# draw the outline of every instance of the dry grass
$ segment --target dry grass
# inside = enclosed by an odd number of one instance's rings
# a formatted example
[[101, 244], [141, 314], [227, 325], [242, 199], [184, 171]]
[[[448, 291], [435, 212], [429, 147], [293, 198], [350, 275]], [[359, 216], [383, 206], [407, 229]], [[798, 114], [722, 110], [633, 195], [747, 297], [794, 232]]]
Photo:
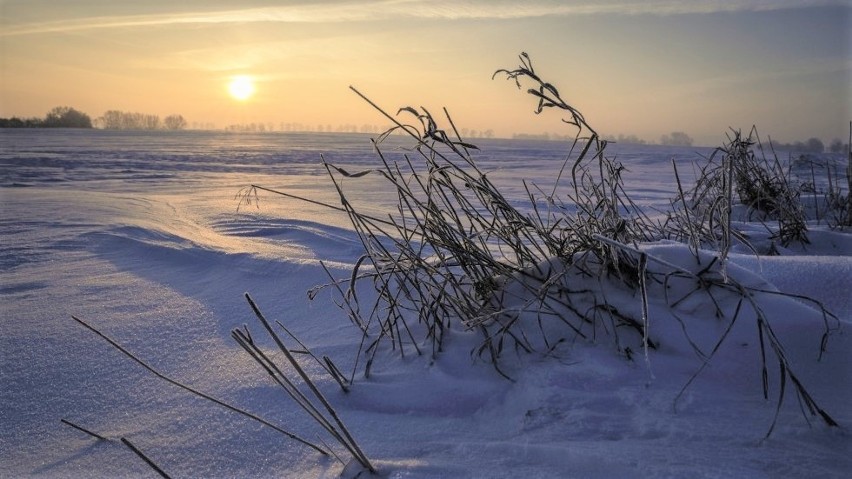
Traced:
[[[778, 222], [773, 238], [785, 246], [795, 241], [807, 242], [807, 225], [797, 190], [776, 159], [768, 160], [754, 131], [745, 139], [738, 131], [704, 164], [695, 185], [685, 189], [682, 184], [666, 222], [651, 220], [629, 197], [623, 188], [623, 166], [605, 155], [606, 144], [581, 113], [564, 101], [556, 87], [540, 78], [527, 55], [522, 53], [518, 69], [496, 71], [536, 98], [535, 114], [550, 109], [564, 112], [563, 121], [576, 132], [553, 187], [524, 184], [530, 207], [523, 211], [513, 206], [479, 168], [469, 152], [477, 148], [460, 137], [449, 114], [445, 112], [446, 129], [427, 109], [403, 108], [394, 117], [354, 90], [396, 126], [388, 133], [404, 131], [417, 144], [413, 154], [400, 162], [390, 162], [381, 151], [381, 136], [375, 143], [379, 168], [353, 173], [326, 163], [330, 179], [365, 249], [350, 276], [330, 282], [341, 293], [343, 308], [363, 332], [364, 373], [367, 377], [377, 353], [385, 342], [400, 354], [439, 354], [454, 325], [481, 332], [482, 343], [473, 351], [505, 376], [506, 351], [549, 354], [561, 346], [608, 337], [622, 354], [631, 359], [637, 338], [646, 356], [657, 345], [649, 333], [649, 282], [666, 284], [678, 278], [695, 282], [691, 295], [716, 306], [716, 317], [733, 327], [748, 305], [760, 331], [760, 368], [767, 375], [767, 361], [776, 360], [780, 373], [779, 408], [786, 393], [789, 379], [806, 410], [821, 417], [828, 424], [837, 425], [804, 390], [767, 318], [753, 297], [757, 290], [737, 283], [726, 272], [727, 256], [735, 242], [748, 244], [747, 238], [733, 227], [734, 208], [745, 208], [754, 219]], [[380, 174], [398, 198], [396, 213], [382, 220], [359, 213], [348, 198], [339, 179], [360, 177]], [[695, 272], [671, 265], [640, 251], [639, 244], [663, 238], [677, 238], [690, 245], [697, 263]], [[603, 294], [584, 286], [584, 281], [622, 285], [638, 292], [639, 311], [616, 308]], [[817, 302], [811, 301], [823, 312], [825, 323], [821, 351], [837, 320]], [[697, 355], [709, 361], [727, 337], [725, 333], [711, 352], [696, 350]], [[674, 317], [682, 298], [664, 298]], [[719, 296], [734, 297], [735, 308], [729, 310]], [[708, 261], [705, 247], [719, 252]], [[764, 395], [769, 396], [769, 381], [764, 381]]]

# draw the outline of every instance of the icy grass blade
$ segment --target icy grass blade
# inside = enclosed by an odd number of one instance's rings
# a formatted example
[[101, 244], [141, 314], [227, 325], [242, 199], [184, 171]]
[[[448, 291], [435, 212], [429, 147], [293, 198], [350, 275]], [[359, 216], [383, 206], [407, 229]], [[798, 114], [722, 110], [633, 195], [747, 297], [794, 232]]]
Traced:
[[122, 437], [121, 442], [144, 461], [149, 467], [159, 474], [162, 478], [166, 479], [170, 479], [170, 476], [164, 471], [137, 447], [126, 438]]
[[[335, 410], [327, 400], [284, 344], [248, 293], [245, 293], [245, 297], [256, 316], [290, 364], [341, 430], [343, 435], [342, 437], [330, 426], [330, 422], [322, 416], [304, 395], [296, 394], [299, 398], [304, 398], [304, 403], [299, 403], [307, 410], [316, 411], [320, 418], [318, 422], [326, 428], [353, 456], [360, 464], [372, 473], [377, 471], [363, 452], [346, 427]], [[317, 418], [312, 413], [312, 417]]]
[[63, 418], [64, 419], [60, 419], [60, 422], [66, 425], [78, 430], [99, 440], [106, 441], [108, 439], [99, 434], [98, 434], [78, 425], [67, 420]]
[[[121, 437], [119, 441], [140, 458], [152, 469], [165, 479], [170, 479], [169, 475], [146, 455], [128, 439]], [[89, 430], [63, 418], [60, 422], [95, 438], [101, 441], [110, 441], [105, 437]]]
[[315, 360], [338, 384], [344, 392], [349, 392], [349, 387], [346, 378], [340, 374], [339, 370], [328, 356], [323, 356], [322, 360], [316, 357], [310, 349], [301, 341], [280, 321], [276, 319], [276, 324], [283, 330], [302, 348], [302, 352]]
[[648, 255], [644, 252], [639, 255], [638, 268], [638, 280], [642, 303], [643, 347], [644, 357], [650, 378], [654, 379], [649, 353], [649, 331], [650, 327], [649, 320], [649, 309], [648, 290], [646, 281], [648, 272], [647, 269], [648, 259]]

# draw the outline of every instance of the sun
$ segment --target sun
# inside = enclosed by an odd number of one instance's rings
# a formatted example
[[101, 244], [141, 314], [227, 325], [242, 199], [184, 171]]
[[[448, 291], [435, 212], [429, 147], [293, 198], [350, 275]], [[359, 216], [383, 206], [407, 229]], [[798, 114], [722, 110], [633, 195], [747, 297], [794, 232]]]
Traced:
[[251, 97], [256, 91], [254, 80], [249, 75], [240, 75], [232, 77], [232, 78], [228, 85], [229, 94], [235, 99], [240, 101], [244, 101]]

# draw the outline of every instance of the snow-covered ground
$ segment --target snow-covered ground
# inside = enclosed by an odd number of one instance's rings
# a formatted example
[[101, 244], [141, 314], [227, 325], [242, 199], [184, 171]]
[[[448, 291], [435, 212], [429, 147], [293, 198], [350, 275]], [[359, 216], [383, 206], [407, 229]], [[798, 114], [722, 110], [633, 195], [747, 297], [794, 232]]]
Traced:
[[[306, 290], [329, 281], [319, 259], [337, 276], [347, 276], [362, 250], [345, 216], [322, 207], [261, 193], [260, 204], [237, 209], [239, 189], [253, 183], [334, 204], [338, 200], [319, 163], [319, 155], [354, 172], [376, 163], [367, 137], [358, 135], [244, 134], [1, 130], [0, 147], [0, 477], [153, 477], [156, 473], [117, 439], [127, 438], [173, 477], [338, 477], [344, 464], [157, 378], [71, 319], [71, 315], [84, 319], [169, 376], [258, 415], [311, 441], [332, 441], [231, 339], [230, 331], [245, 324], [267, 345], [243, 294], [248, 291], [270, 319], [280, 320], [318, 356], [327, 355], [347, 373], [354, 365], [361, 335], [326, 289], [310, 302]], [[795, 371], [816, 402], [841, 425], [832, 429], [810, 415], [806, 421], [790, 382], [773, 435], [763, 440], [774, 418], [780, 385], [773, 356], [769, 356], [769, 400], [763, 399], [757, 325], [746, 313], [700, 376], [678, 395], [702, 362], [684, 340], [682, 325], [665, 315], [659, 285], [650, 286], [649, 332], [661, 346], [628, 362], [607, 340], [576, 344], [551, 357], [520, 355], [508, 365], [515, 382], [508, 381], [470, 351], [480, 341], [471, 333], [453, 331], [439, 359], [385, 354], [379, 357], [368, 380], [359, 373], [347, 394], [313, 362], [302, 362], [384, 478], [471, 477], [847, 477], [852, 471], [852, 324], [852, 235], [812, 224], [811, 245], [783, 250], [780, 256], [758, 257], [737, 250], [727, 273], [743, 283], [815, 298], [839, 318], [818, 361], [825, 320], [813, 304], [769, 293], [755, 294]], [[482, 140], [482, 167], [520, 206], [524, 201], [520, 177], [551, 185], [566, 145], [553, 142]], [[628, 168], [624, 179], [635, 201], [650, 209], [667, 210], [674, 191], [670, 159], [686, 166], [708, 150], [614, 145], [611, 152]], [[711, 301], [685, 301], [678, 313], [695, 325], [690, 338], [708, 351], [727, 325], [714, 320]], [[379, 211], [391, 204], [372, 176], [345, 179], [345, 188]], [[648, 255], [672, 262], [684, 258], [685, 247], [663, 243], [645, 246]], [[642, 306], [631, 291], [607, 291], [626, 308]], [[62, 418], [109, 438], [102, 442], [61, 423]], [[350, 456], [335, 446], [344, 462]]]

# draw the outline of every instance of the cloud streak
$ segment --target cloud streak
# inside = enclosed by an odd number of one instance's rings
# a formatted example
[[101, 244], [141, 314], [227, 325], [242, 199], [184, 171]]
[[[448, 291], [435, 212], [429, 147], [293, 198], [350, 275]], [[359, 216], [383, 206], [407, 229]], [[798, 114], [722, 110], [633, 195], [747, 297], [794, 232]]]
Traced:
[[829, 0], [735, 0], [724, 2], [712, 2], [688, 0], [606, 0], [602, 1], [582, 0], [569, 2], [550, 0], [542, 0], [530, 2], [473, 0], [465, 1], [436, 0], [428, 3], [415, 0], [375, 0], [369, 1], [310, 4], [225, 10], [209, 12], [179, 12], [160, 14], [143, 14], [116, 16], [91, 16], [59, 21], [16, 24], [9, 18], [0, 36], [13, 36], [70, 32], [101, 29], [118, 29], [169, 26], [266, 23], [324, 23], [365, 22], [410, 19], [435, 20], [507, 20], [529, 18], [608, 14], [621, 15], [672, 15], [751, 11], [763, 11], [822, 6], [846, 6], [845, 1]]

